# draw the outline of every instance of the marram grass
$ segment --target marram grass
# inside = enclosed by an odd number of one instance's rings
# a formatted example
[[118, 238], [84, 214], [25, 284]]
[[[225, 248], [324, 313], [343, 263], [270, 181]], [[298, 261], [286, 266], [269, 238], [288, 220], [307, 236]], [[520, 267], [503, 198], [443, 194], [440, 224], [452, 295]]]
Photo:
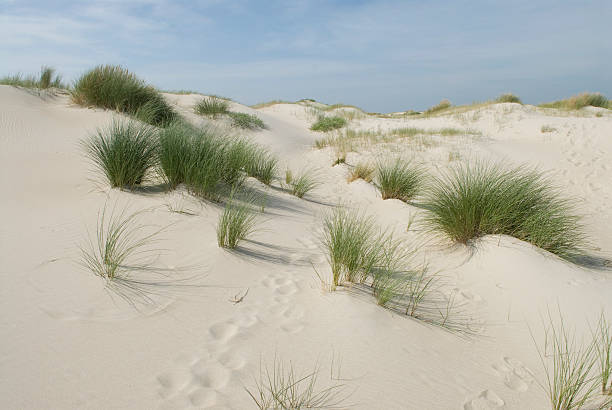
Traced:
[[556, 188], [552, 181], [541, 173], [524, 167], [508, 168], [503, 166], [480, 162], [457, 167], [436, 179], [428, 193], [424, 206], [429, 211], [426, 221], [432, 229], [441, 233], [456, 242], [464, 243], [488, 234], [500, 234], [512, 236], [530, 243], [568, 260], [581, 253], [586, 242], [579, 216], [574, 213], [572, 201]]
[[253, 114], [233, 112], [228, 113], [232, 126], [238, 128], [250, 130], [259, 130], [267, 128], [265, 124], [260, 118]]
[[18, 87], [40, 89], [58, 88], [65, 89], [68, 87], [62, 81], [61, 76], [56, 73], [54, 68], [43, 66], [38, 77], [33, 75], [24, 76], [20, 74], [11, 75], [0, 78], [0, 85], [9, 85]]
[[397, 158], [395, 161], [382, 162], [378, 164], [376, 171], [376, 180], [382, 195], [382, 199], [398, 199], [406, 202], [415, 198], [420, 192], [424, 185], [424, 174], [421, 168], [406, 161]]
[[220, 216], [217, 226], [217, 240], [219, 247], [233, 249], [237, 247], [239, 243], [253, 233], [255, 229], [257, 221], [257, 215], [254, 210], [254, 205], [258, 198], [252, 197], [248, 197], [241, 201], [237, 201], [233, 192], [225, 206], [223, 213]]
[[315, 123], [311, 126], [311, 130], [325, 132], [330, 131], [344, 127], [347, 123], [346, 119], [338, 116], [320, 116]]
[[194, 107], [194, 110], [197, 114], [206, 116], [210, 116], [214, 118], [219, 115], [228, 114], [229, 112], [229, 101], [212, 96], [202, 98]]
[[375, 167], [368, 163], [360, 162], [352, 169], [348, 178], [348, 182], [352, 182], [358, 179], [362, 179], [367, 182], [371, 182], [373, 178], [373, 175], [375, 171]]
[[289, 169], [286, 173], [285, 181], [289, 186], [291, 194], [299, 198], [303, 198], [306, 194], [316, 188], [320, 183], [316, 178], [313, 170], [304, 170], [298, 174], [294, 174]]

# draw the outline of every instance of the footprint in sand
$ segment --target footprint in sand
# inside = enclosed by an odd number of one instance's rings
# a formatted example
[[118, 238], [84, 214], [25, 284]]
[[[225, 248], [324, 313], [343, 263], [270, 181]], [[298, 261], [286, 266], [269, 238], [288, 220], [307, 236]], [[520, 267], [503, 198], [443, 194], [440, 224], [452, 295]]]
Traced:
[[471, 399], [463, 405], [464, 410], [487, 410], [494, 409], [502, 407], [505, 403], [494, 391], [490, 390], [484, 390], [477, 396]]
[[509, 388], [515, 391], [522, 392], [527, 391], [534, 380], [531, 371], [524, 366], [520, 361], [506, 356], [499, 362], [492, 366], [504, 380], [504, 384]]

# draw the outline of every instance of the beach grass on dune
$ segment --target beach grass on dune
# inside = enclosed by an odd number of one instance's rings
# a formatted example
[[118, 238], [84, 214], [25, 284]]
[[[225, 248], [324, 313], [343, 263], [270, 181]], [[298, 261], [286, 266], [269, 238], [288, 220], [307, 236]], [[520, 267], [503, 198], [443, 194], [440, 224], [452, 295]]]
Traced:
[[234, 112], [229, 112], [228, 114], [231, 120], [232, 126], [243, 129], [254, 130], [263, 129], [267, 128], [265, 124], [260, 118], [255, 115], [251, 114]]
[[424, 185], [424, 174], [421, 168], [406, 161], [399, 159], [392, 161], [381, 162], [377, 165], [376, 174], [376, 180], [383, 199], [390, 199], [395, 198], [406, 202], [411, 200], [420, 193]]
[[214, 118], [220, 115], [229, 114], [229, 101], [217, 97], [211, 96], [202, 98], [194, 107], [194, 110], [197, 114], [206, 116], [210, 116]]
[[320, 183], [317, 179], [313, 170], [307, 169], [295, 174], [289, 170], [287, 171], [285, 181], [289, 185], [291, 194], [299, 198], [303, 198], [306, 194], [316, 188]]
[[41, 89], [57, 88], [66, 89], [67, 85], [62, 82], [62, 77], [56, 73], [55, 69], [51, 67], [43, 66], [38, 76], [32, 75], [25, 76], [18, 74], [10, 75], [0, 78], [0, 85], [9, 85], [19, 87]]
[[177, 116], [176, 112], [166, 101], [160, 92], [140, 79], [123, 67], [108, 65], [100, 65], [88, 71], [75, 81], [72, 91], [72, 100], [79, 105], [97, 107], [114, 110], [131, 115], [139, 113], [140, 119], [145, 120], [150, 124], [158, 126], [163, 126], [173, 121]]
[[319, 116], [316, 122], [312, 125], [310, 129], [314, 131], [318, 131], [325, 132], [330, 131], [344, 127], [347, 123], [346, 119], [338, 116]]
[[502, 103], [517, 103], [522, 104], [522, 103], [521, 99], [517, 96], [511, 93], [505, 93], [498, 96], [495, 100], [495, 102]]
[[241, 241], [245, 239], [255, 231], [257, 220], [257, 215], [253, 209], [258, 199], [254, 196], [250, 196], [238, 202], [233, 192], [226, 204], [223, 212], [220, 216], [217, 226], [217, 240], [219, 247], [235, 249]]
[[487, 234], [498, 234], [509, 235], [528, 242], [563, 258], [569, 259], [581, 253], [584, 247], [585, 239], [579, 217], [574, 214], [573, 202], [564, 196], [555, 186], [550, 179], [535, 170], [524, 167], [513, 168], [482, 162], [455, 167], [434, 182], [423, 205], [429, 211], [426, 221], [432, 229], [459, 243], [466, 243]]
[[446, 99], [445, 99], [438, 103], [437, 105], [433, 106], [425, 111], [424, 114], [431, 114], [445, 110], [451, 107], [452, 107], [452, 105], [450, 101]]
[[157, 163], [157, 138], [156, 129], [148, 125], [131, 120], [121, 120], [115, 119], [108, 127], [98, 129], [94, 135], [82, 141], [82, 145], [88, 157], [104, 175], [111, 187], [132, 188], [144, 181], [148, 173]]
[[258, 180], [266, 185], [270, 185], [275, 178], [277, 178], [278, 168], [278, 158], [271, 153], [266, 149], [260, 146], [252, 145], [245, 163], [245, 170], [246, 174]]
[[554, 102], [540, 104], [537, 106], [544, 108], [554, 108], [575, 110], [576, 109], [580, 109], [587, 106], [606, 108], [611, 108], [610, 101], [606, 96], [600, 93], [591, 93], [585, 92], [563, 100], [553, 101]]
[[109, 211], [106, 205], [98, 214], [95, 238], [90, 237], [87, 246], [81, 247], [81, 264], [96, 275], [108, 280], [127, 279], [131, 271], [147, 269], [149, 263], [147, 259], [155, 253], [151, 245], [157, 241], [157, 236], [161, 231], [139, 223], [138, 218], [142, 211], [129, 214], [126, 208], [119, 210], [115, 207]]
[[375, 171], [375, 167], [368, 163], [362, 162], [358, 162], [352, 170], [348, 178], [348, 182], [352, 182], [358, 179], [362, 179], [367, 182], [371, 182], [373, 178], [373, 175]]

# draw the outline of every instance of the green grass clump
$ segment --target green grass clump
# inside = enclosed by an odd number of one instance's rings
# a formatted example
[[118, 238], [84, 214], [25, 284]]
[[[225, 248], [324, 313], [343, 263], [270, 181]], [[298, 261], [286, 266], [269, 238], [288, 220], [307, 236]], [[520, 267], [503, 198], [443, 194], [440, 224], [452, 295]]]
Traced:
[[68, 87], [63, 83], [60, 75], [56, 74], [55, 69], [45, 66], [43, 66], [38, 77], [32, 75], [24, 77], [20, 74], [11, 75], [0, 78], [0, 85], [9, 85], [18, 87], [42, 89], [56, 88], [65, 89]]
[[299, 174], [295, 176], [289, 169], [286, 173], [285, 182], [290, 186], [290, 190], [291, 194], [297, 196], [295, 197], [301, 198], [307, 193], [314, 189], [320, 184], [315, 177], [313, 171], [309, 170], [305, 170]]
[[253, 145], [248, 155], [245, 165], [245, 171], [247, 175], [255, 178], [266, 185], [270, 185], [277, 175], [278, 171], [278, 159], [265, 148]]
[[219, 115], [229, 114], [229, 101], [216, 97], [211, 96], [209, 97], [205, 97], [201, 100], [194, 106], [194, 112], [200, 115], [210, 116], [215, 118]]
[[75, 103], [85, 106], [91, 106], [114, 110], [131, 115], [135, 115], [150, 124], [158, 126], [163, 126], [171, 122], [177, 117], [176, 113], [166, 101], [159, 91], [120, 66], [100, 65], [86, 72], [75, 82], [72, 92], [72, 98]]
[[420, 191], [423, 187], [423, 172], [420, 168], [402, 160], [398, 159], [391, 162], [382, 162], [378, 164], [376, 172], [376, 178], [383, 199], [389, 199], [394, 198], [406, 202], [412, 200]]
[[243, 129], [255, 130], [262, 129], [266, 128], [265, 123], [259, 118], [255, 115], [251, 114], [234, 112], [229, 112], [229, 116], [231, 120], [232, 126]]
[[239, 242], [247, 238], [255, 229], [257, 216], [252, 208], [255, 198], [247, 198], [246, 201], [238, 202], [232, 194], [226, 204], [223, 212], [220, 216], [217, 228], [217, 239], [219, 247], [234, 249], [238, 246]]
[[341, 128], [345, 126], [347, 122], [344, 118], [336, 116], [320, 116], [316, 122], [312, 125], [310, 129], [314, 131], [318, 131], [325, 132]]
[[511, 93], [505, 93], [496, 98], [495, 102], [500, 103], [515, 103], [522, 104], [522, 102], [519, 97]]
[[441, 102], [425, 111], [424, 114], [430, 114], [434, 113], [450, 108], [452, 105], [450, 101], [446, 99], [445, 99], [441, 101]]
[[513, 236], [565, 258], [570, 258], [581, 252], [585, 243], [579, 218], [572, 213], [571, 201], [563, 197], [547, 178], [537, 171], [521, 168], [507, 169], [501, 166], [482, 163], [457, 167], [435, 181], [424, 205], [429, 211], [427, 221], [431, 227], [457, 242], [464, 243], [487, 234], [501, 234]]
[[360, 162], [352, 169], [348, 178], [348, 182], [352, 182], [358, 179], [362, 179], [367, 182], [371, 182], [372, 180], [375, 169], [375, 167], [367, 163]]
[[142, 183], [145, 179], [149, 170], [157, 164], [157, 140], [156, 131], [152, 126], [129, 120], [114, 120], [109, 127], [96, 130], [96, 134], [82, 142], [87, 155], [93, 161], [97, 168], [103, 172], [111, 187], [131, 188]]
[[159, 163], [160, 173], [164, 178], [171, 189], [175, 188], [180, 184], [185, 182], [187, 174], [191, 168], [196, 166], [195, 161], [196, 143], [195, 137], [202, 132], [184, 121], [175, 121], [159, 132]]
[[548, 108], [555, 108], [575, 110], [588, 106], [600, 107], [605, 108], [610, 108], [610, 101], [602, 93], [589, 93], [585, 92], [567, 99], [546, 103], [540, 104], [539, 107]]

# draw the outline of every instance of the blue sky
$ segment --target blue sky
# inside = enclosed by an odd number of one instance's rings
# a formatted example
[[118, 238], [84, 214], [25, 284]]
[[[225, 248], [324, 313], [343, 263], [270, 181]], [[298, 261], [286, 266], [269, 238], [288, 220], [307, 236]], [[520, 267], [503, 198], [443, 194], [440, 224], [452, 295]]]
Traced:
[[42, 64], [52, 65], [69, 80], [97, 64], [121, 64], [158, 87], [165, 89], [191, 89], [227, 96], [248, 104], [275, 99], [292, 100], [310, 98], [329, 103], [341, 102], [357, 105], [367, 110], [384, 112], [426, 108], [446, 98], [457, 104], [489, 99], [503, 92], [513, 92], [530, 104], [566, 97], [584, 91], [600, 91], [612, 98], [612, 1], [545, 1], [535, 0], [489, 1], [295, 0], [213, 0], [191, 1], [139, 0], [50, 1], [0, 0], [0, 74], [37, 72]]

